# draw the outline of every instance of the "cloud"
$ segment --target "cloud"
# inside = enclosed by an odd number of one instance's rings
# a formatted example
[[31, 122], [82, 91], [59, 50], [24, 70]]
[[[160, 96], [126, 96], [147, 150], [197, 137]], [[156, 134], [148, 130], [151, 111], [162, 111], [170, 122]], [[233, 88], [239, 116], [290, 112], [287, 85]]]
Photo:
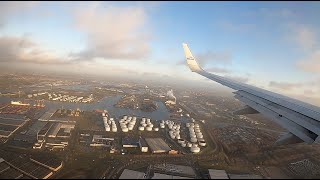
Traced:
[[257, 13], [262, 15], [263, 16], [273, 18], [288, 18], [295, 17], [296, 15], [293, 11], [286, 8], [277, 8], [273, 9], [269, 8], [259, 8], [257, 12]]
[[62, 61], [55, 55], [55, 54], [49, 51], [42, 49], [41, 46], [26, 36], [20, 37], [7, 36], [4, 36], [0, 37], [0, 62], [21, 62], [47, 64], [53, 64], [66, 63]]
[[295, 63], [296, 67], [301, 70], [307, 72], [316, 73], [320, 73], [320, 45], [318, 42], [318, 38], [316, 32], [317, 32], [314, 28], [300, 24], [299, 25], [295, 24], [291, 24], [290, 28], [295, 30], [291, 33], [292, 38], [296, 43], [296, 45], [300, 48], [304, 50], [305, 56], [306, 57], [302, 58]]
[[148, 33], [148, 27], [146, 26], [147, 20], [147, 16], [144, 9], [141, 7], [117, 7], [113, 6], [103, 7], [98, 2], [94, 6], [78, 9], [75, 13], [75, 25], [77, 29], [87, 34], [87, 42], [86, 47], [83, 51], [72, 54], [74, 59], [79, 60], [91, 60], [95, 58], [134, 60], [140, 60], [148, 57], [151, 52], [150, 43], [150, 37]]
[[315, 46], [317, 44], [317, 40], [316, 35], [314, 30], [305, 26], [300, 25], [300, 26], [297, 27], [293, 29], [295, 29], [294, 36], [295, 40], [298, 44], [299, 46], [305, 50], [312, 50]]
[[5, 24], [8, 17], [9, 16], [18, 12], [20, 12], [20, 13], [33, 7], [39, 4], [41, 2], [29, 1], [1, 1], [0, 4], [0, 28]]
[[307, 72], [320, 73], [320, 48], [319, 50], [312, 52], [312, 54], [305, 58], [297, 62], [296, 66], [301, 69]]
[[283, 90], [293, 90], [293, 89], [301, 87], [301, 84], [299, 83], [292, 83], [280, 82], [270, 81], [269, 86], [275, 88]]

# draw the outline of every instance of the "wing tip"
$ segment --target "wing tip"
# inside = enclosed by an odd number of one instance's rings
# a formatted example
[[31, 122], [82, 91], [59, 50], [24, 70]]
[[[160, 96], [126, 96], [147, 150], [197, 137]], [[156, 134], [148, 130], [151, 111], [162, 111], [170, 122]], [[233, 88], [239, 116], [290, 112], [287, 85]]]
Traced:
[[196, 60], [193, 56], [190, 49], [186, 43], [182, 43], [185, 53], [187, 63], [192, 72], [200, 72], [204, 70], [200, 67], [200, 66]]

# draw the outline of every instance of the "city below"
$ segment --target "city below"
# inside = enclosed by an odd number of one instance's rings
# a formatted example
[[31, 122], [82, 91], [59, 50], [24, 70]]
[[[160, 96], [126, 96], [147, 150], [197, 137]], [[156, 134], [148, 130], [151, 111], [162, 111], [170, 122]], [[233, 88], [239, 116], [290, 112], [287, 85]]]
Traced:
[[320, 146], [316, 144], [310, 145], [305, 143], [275, 146], [275, 141], [286, 131], [279, 126], [260, 114], [246, 115], [233, 115], [232, 112], [244, 105], [233, 97], [231, 93], [214, 90], [174, 84], [157, 84], [145, 81], [136, 82], [120, 80], [109, 81], [96, 79], [71, 77], [67, 76], [63, 78], [50, 75], [20, 74], [13, 74], [3, 73], [0, 77], [0, 178], [17, 179], [77, 178], [82, 179], [90, 178], [109, 179], [174, 179], [178, 178], [189, 179], [230, 179], [309, 178], [320, 178]]

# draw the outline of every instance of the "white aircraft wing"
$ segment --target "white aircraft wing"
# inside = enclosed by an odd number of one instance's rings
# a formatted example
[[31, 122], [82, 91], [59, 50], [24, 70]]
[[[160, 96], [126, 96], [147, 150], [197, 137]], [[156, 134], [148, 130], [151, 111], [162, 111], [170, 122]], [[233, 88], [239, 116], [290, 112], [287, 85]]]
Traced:
[[320, 143], [320, 108], [310, 104], [275, 93], [234, 80], [224, 77], [209, 73], [202, 69], [192, 54], [187, 44], [183, 44], [184, 51], [187, 59], [187, 63], [192, 72], [195, 72], [201, 75], [237, 91], [233, 92], [236, 98], [248, 105], [232, 113], [239, 115], [260, 113], [268, 117], [290, 132], [279, 138], [276, 144], [287, 144], [305, 142], [309, 144], [316, 143]]

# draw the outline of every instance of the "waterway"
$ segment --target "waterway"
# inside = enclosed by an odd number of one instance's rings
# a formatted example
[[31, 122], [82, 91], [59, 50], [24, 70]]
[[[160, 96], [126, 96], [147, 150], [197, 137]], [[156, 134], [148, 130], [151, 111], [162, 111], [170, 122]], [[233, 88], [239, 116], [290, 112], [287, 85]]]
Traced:
[[[165, 105], [160, 101], [155, 101], [158, 105], [158, 109], [152, 112], [145, 112], [138, 109], [132, 110], [134, 109], [118, 108], [113, 106], [120, 100], [122, 96], [120, 95], [116, 95], [118, 96], [111, 96], [105, 97], [98, 102], [92, 103], [71, 103], [67, 102], [45, 101], [44, 103], [48, 109], [54, 109], [62, 108], [69, 109], [75, 109], [79, 108], [81, 110], [90, 111], [98, 109], [105, 110], [107, 110], [111, 116], [115, 118], [119, 118], [124, 115], [128, 115], [140, 117], [146, 117], [151, 118], [154, 120], [164, 120], [169, 119], [170, 114]], [[22, 99], [6, 97], [0, 97], [0, 104], [4, 103], [8, 103], [13, 100], [13, 101], [17, 101]]]

